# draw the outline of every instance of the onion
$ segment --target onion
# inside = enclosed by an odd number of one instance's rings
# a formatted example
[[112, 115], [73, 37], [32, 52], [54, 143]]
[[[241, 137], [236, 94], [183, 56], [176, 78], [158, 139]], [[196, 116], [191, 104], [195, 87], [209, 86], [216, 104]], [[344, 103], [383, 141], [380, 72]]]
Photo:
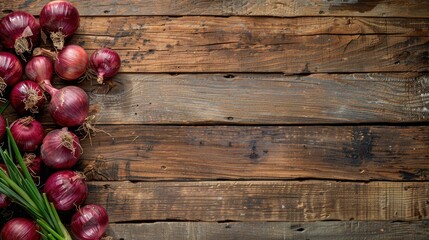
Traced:
[[50, 37], [53, 42], [54, 47], [59, 50], [63, 49], [64, 43], [64, 39], [73, 35], [79, 27], [80, 19], [78, 10], [70, 3], [66, 1], [53, 1], [46, 4], [41, 10], [40, 15], [39, 21], [42, 28], [45, 33], [50, 36]]
[[23, 73], [23, 69], [21, 64], [18, 58], [14, 55], [10, 53], [6, 52], [0, 52], [0, 92], [3, 92], [6, 87], [8, 86], [12, 86], [18, 82], [19, 81], [20, 81]]
[[100, 239], [106, 230], [109, 221], [108, 216], [106, 211], [103, 207], [94, 204], [90, 204], [83, 207], [78, 210], [72, 217], [71, 223], [70, 227], [73, 234], [77, 239], [82, 240], [96, 240]]
[[7, 123], [4, 117], [2, 116], [4, 115], [0, 115], [0, 142], [1, 140], [5, 135], [6, 131], [6, 127]]
[[3, 227], [0, 234], [0, 238], [3, 240], [37, 240], [41, 239], [40, 230], [40, 228], [35, 222], [25, 218], [14, 218], [10, 220], [9, 220]]
[[69, 170], [65, 170], [53, 173], [46, 181], [44, 188], [44, 192], [47, 194], [48, 200], [52, 202], [57, 210], [64, 211], [72, 210], [75, 207], [83, 203], [86, 198], [88, 193], [88, 189], [83, 175]]
[[54, 130], [48, 133], [43, 140], [40, 151], [41, 153], [41, 157], [46, 166], [56, 169], [67, 169], [72, 167], [76, 164], [80, 157], [82, 153], [82, 149], [79, 140], [77, 136], [66, 128], [62, 128], [61, 130], [59, 129]]
[[14, 138], [19, 149], [22, 151], [32, 152], [36, 150], [43, 141], [44, 134], [44, 130], [41, 124], [31, 116], [20, 118], [11, 123], [10, 130]]
[[[10, 198], [5, 195], [6, 194], [0, 193], [0, 208], [5, 208], [9, 206], [11, 202]], [[5, 164], [0, 163], [0, 169], [1, 167], [0, 172], [2, 168], [7, 174], [8, 172], [7, 168]]]
[[84, 124], [88, 117], [89, 113], [89, 98], [85, 91], [78, 87], [74, 86], [67, 86], [58, 90], [51, 85], [50, 81], [46, 80], [47, 81], [43, 81], [41, 86], [51, 95], [51, 100], [48, 109], [51, 116], [54, 122], [59, 125], [63, 127], [71, 127], [80, 126]]
[[46, 100], [43, 89], [36, 83], [32, 81], [28, 80], [23, 81], [19, 82], [12, 88], [9, 98], [12, 106], [18, 114], [25, 115], [38, 113], [45, 103]]
[[115, 76], [118, 72], [121, 65], [121, 61], [119, 56], [117, 52], [109, 48], [103, 48], [96, 51], [91, 55], [90, 59], [90, 63], [91, 69], [95, 71], [97, 76], [96, 75], [98, 84], [103, 84], [104, 78], [109, 78]]
[[86, 51], [81, 47], [77, 45], [69, 45], [65, 47], [59, 52], [55, 53], [43, 48], [37, 48], [33, 53], [34, 56], [38, 56], [43, 55], [51, 58], [54, 62], [54, 69], [58, 76], [64, 80], [71, 81], [79, 79], [79, 77], [83, 76], [86, 72], [89, 60]]
[[30, 14], [25, 12], [17, 11], [9, 14], [2, 18], [0, 22], [0, 40], [3, 45], [8, 48], [14, 48], [16, 53], [21, 56], [25, 52], [31, 52], [33, 46], [39, 45], [40, 33], [40, 26], [35, 17]]
[[53, 65], [51, 61], [48, 57], [44, 56], [35, 56], [28, 62], [25, 68], [25, 73], [28, 78], [29, 79], [38, 83], [44, 80], [51, 80], [53, 75]]
[[41, 167], [42, 161], [40, 157], [41, 156], [37, 156], [33, 153], [25, 153], [23, 157], [24, 162], [32, 176], [39, 176], [41, 171]]

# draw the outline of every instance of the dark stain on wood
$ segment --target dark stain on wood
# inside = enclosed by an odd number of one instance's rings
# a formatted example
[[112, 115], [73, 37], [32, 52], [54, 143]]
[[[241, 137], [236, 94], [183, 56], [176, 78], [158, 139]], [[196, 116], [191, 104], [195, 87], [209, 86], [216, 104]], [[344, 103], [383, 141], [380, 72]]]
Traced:
[[379, 3], [383, 1], [384, 0], [329, 0], [327, 1], [331, 4], [329, 8], [330, 11], [353, 11], [357, 12], [362, 13], [370, 11], [376, 7]]
[[416, 169], [414, 172], [406, 171], [399, 171], [400, 175], [403, 180], [422, 180], [426, 178], [429, 171], [429, 169], [422, 168], [418, 168], [420, 169]]
[[373, 156], [372, 150], [374, 137], [370, 131], [370, 129], [366, 127], [355, 127], [352, 132], [352, 136], [351, 140], [350, 145], [343, 147], [343, 152], [345, 155], [345, 157], [351, 165], [356, 166], [360, 166], [365, 161], [370, 161]]
[[258, 154], [257, 147], [257, 142], [256, 140], [252, 140], [250, 144], [251, 152], [247, 157], [251, 160], [252, 163], [259, 163], [260, 161], [260, 155]]

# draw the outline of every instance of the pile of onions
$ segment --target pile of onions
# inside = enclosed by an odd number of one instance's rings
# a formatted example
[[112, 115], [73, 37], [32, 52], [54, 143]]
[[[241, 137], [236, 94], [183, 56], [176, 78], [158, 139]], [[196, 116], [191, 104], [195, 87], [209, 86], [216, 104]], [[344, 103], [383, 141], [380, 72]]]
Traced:
[[68, 211], [83, 203], [86, 198], [88, 193], [88, 189], [83, 175], [69, 170], [62, 170], [54, 173], [47, 179], [43, 190], [46, 194], [48, 198], [54, 205], [57, 210], [64, 211]]
[[15, 49], [16, 54], [21, 55], [25, 52], [31, 52], [32, 49], [39, 44], [40, 36], [40, 26], [38, 22], [34, 16], [30, 14], [25, 12], [17, 11], [9, 14], [2, 18], [0, 22], [0, 40], [3, 45], [8, 48]]
[[102, 84], [104, 83], [104, 78], [110, 78], [116, 75], [119, 70], [121, 65], [121, 61], [119, 56], [117, 52], [109, 48], [102, 48], [97, 50], [91, 55], [90, 60], [90, 65], [91, 69], [95, 72], [97, 83]]
[[18, 114], [23, 115], [34, 114], [39, 113], [39, 111], [44, 105], [46, 100], [43, 89], [39, 85], [33, 81], [27, 80], [19, 82], [12, 88], [9, 98], [12, 106]]
[[25, 117], [15, 120], [10, 126], [10, 130], [15, 140], [18, 147], [21, 151], [27, 152], [31, 152], [36, 151], [42, 142], [44, 137], [44, 130], [42, 125], [36, 120], [33, 117], [29, 116]]
[[73, 234], [77, 239], [82, 240], [89, 240], [100, 239], [104, 233], [107, 227], [109, 221], [108, 216], [106, 210], [102, 207], [98, 205], [94, 204], [90, 204], [83, 207], [78, 210], [72, 217], [71, 223], [70, 227]]
[[42, 9], [40, 13], [39, 19], [42, 29], [51, 39], [55, 48], [59, 50], [63, 49], [64, 43], [64, 39], [69, 37], [73, 35], [79, 27], [80, 22], [79, 11], [69, 2], [60, 0], [58, 1], [53, 1], [46, 4]]
[[3, 227], [0, 234], [0, 238], [4, 240], [9, 240], [7, 239], [14, 240], [40, 240], [42, 237], [40, 233], [40, 228], [35, 222], [25, 218], [14, 218], [10, 220], [3, 226]]
[[23, 73], [23, 69], [21, 64], [18, 58], [14, 55], [10, 53], [6, 52], [0, 52], [0, 93], [4, 91], [4, 89], [8, 86], [12, 86], [18, 82], [21, 78]]
[[43, 162], [49, 167], [55, 169], [67, 169], [72, 167], [76, 164], [80, 157], [82, 153], [82, 149], [78, 137], [74, 133], [65, 128], [54, 130], [48, 133], [43, 140], [40, 151]]

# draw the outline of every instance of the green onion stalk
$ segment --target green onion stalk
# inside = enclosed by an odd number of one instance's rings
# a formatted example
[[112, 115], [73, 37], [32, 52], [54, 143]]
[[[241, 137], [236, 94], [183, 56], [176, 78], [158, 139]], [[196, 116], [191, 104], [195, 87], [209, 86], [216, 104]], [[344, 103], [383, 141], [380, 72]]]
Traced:
[[[6, 165], [9, 175], [4, 170], [0, 168], [0, 193], [4, 194], [24, 208], [35, 220], [41, 228], [41, 234], [43, 239], [54, 240], [73, 240], [70, 234], [63, 224], [52, 202], [49, 202], [45, 194], [40, 193], [25, 163], [14, 139], [10, 131], [9, 127], [6, 127], [8, 146], [8, 150], [5, 150], [0, 146], [0, 155]], [[13, 161], [14, 156], [21, 168], [21, 172]]]

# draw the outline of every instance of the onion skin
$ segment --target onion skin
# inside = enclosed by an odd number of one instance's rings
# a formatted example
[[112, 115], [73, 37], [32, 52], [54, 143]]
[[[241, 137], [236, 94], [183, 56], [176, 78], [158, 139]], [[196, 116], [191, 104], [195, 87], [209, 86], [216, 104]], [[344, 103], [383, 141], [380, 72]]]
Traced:
[[60, 78], [64, 80], [71, 81], [77, 80], [80, 77], [84, 75], [87, 69], [88, 63], [89, 62], [87, 53], [83, 48], [77, 45], [68, 45], [61, 50], [57, 55], [55, 60], [54, 67], [55, 71]]
[[44, 137], [44, 130], [42, 125], [38, 121], [31, 117], [24, 117], [16, 120], [10, 125], [10, 130], [15, 140], [18, 147], [21, 151], [28, 152], [33, 152], [37, 150], [39, 146], [42, 142]]
[[41, 171], [41, 167], [42, 161], [40, 156], [37, 156], [33, 153], [25, 153], [23, 157], [24, 162], [27, 167], [29, 171], [32, 176], [39, 176]]
[[0, 90], [4, 90], [5, 86], [9, 86], [9, 87], [14, 85], [21, 80], [23, 73], [23, 69], [22, 65], [17, 57], [13, 54], [6, 52], [0, 52], [0, 85], [3, 85], [3, 88], [0, 86]]
[[12, 106], [18, 114], [23, 115], [29, 115], [39, 113], [39, 110], [42, 109], [46, 101], [46, 97], [44, 95], [44, 90], [36, 83], [32, 81], [28, 80], [23, 81], [19, 82], [12, 88], [9, 98]]
[[16, 11], [9, 14], [2, 18], [0, 22], [0, 41], [6, 48], [15, 49], [15, 51], [18, 55], [22, 55], [25, 52], [30, 52], [34, 46], [38, 45], [40, 41], [40, 33], [41, 29], [39, 24], [35, 17], [28, 13], [20, 11]]
[[45, 56], [35, 56], [26, 64], [25, 69], [25, 74], [27, 78], [38, 83], [42, 82], [44, 80], [51, 80], [53, 75], [53, 64], [49, 58]]
[[39, 232], [40, 228], [35, 222], [25, 218], [14, 218], [10, 220], [3, 226], [3, 227], [0, 234], [0, 238], [3, 240], [40, 240], [41, 236]]
[[117, 52], [109, 48], [101, 48], [93, 53], [90, 58], [90, 65], [93, 70], [97, 73], [97, 81], [99, 84], [103, 84], [105, 78], [110, 78], [116, 75], [120, 68], [121, 64], [121, 60]]
[[[0, 193], [0, 209], [3, 208], [5, 208], [9, 206], [11, 202], [10, 198], [5, 195], [6, 194]], [[7, 168], [5, 164], [0, 163], [0, 168], [4, 170], [7, 174], [8, 173]]]
[[73, 234], [77, 239], [82, 240], [96, 240], [100, 239], [106, 230], [109, 222], [108, 215], [105, 209], [99, 205], [93, 204], [89, 204], [79, 209], [72, 217], [71, 224], [70, 223], [71, 230]]
[[87, 185], [82, 175], [72, 171], [68, 170], [64, 170], [57, 172], [53, 173], [46, 181], [44, 188], [44, 192], [47, 194], [48, 200], [52, 202], [57, 210], [62, 211], [68, 211], [83, 203], [86, 198], [88, 194], [88, 190]]
[[59, 0], [47, 3], [42, 9], [39, 16], [39, 20], [43, 31], [49, 36], [50, 36], [56, 49], [61, 50], [64, 45], [64, 39], [69, 37], [73, 35], [79, 27], [80, 23], [80, 18], [78, 10], [71, 3], [66, 1]]
[[42, 159], [46, 166], [55, 169], [68, 169], [72, 167], [76, 164], [80, 157], [82, 153], [82, 149], [78, 137], [72, 132], [67, 130], [67, 128], [53, 130], [46, 135], [41, 146], [40, 150]]

